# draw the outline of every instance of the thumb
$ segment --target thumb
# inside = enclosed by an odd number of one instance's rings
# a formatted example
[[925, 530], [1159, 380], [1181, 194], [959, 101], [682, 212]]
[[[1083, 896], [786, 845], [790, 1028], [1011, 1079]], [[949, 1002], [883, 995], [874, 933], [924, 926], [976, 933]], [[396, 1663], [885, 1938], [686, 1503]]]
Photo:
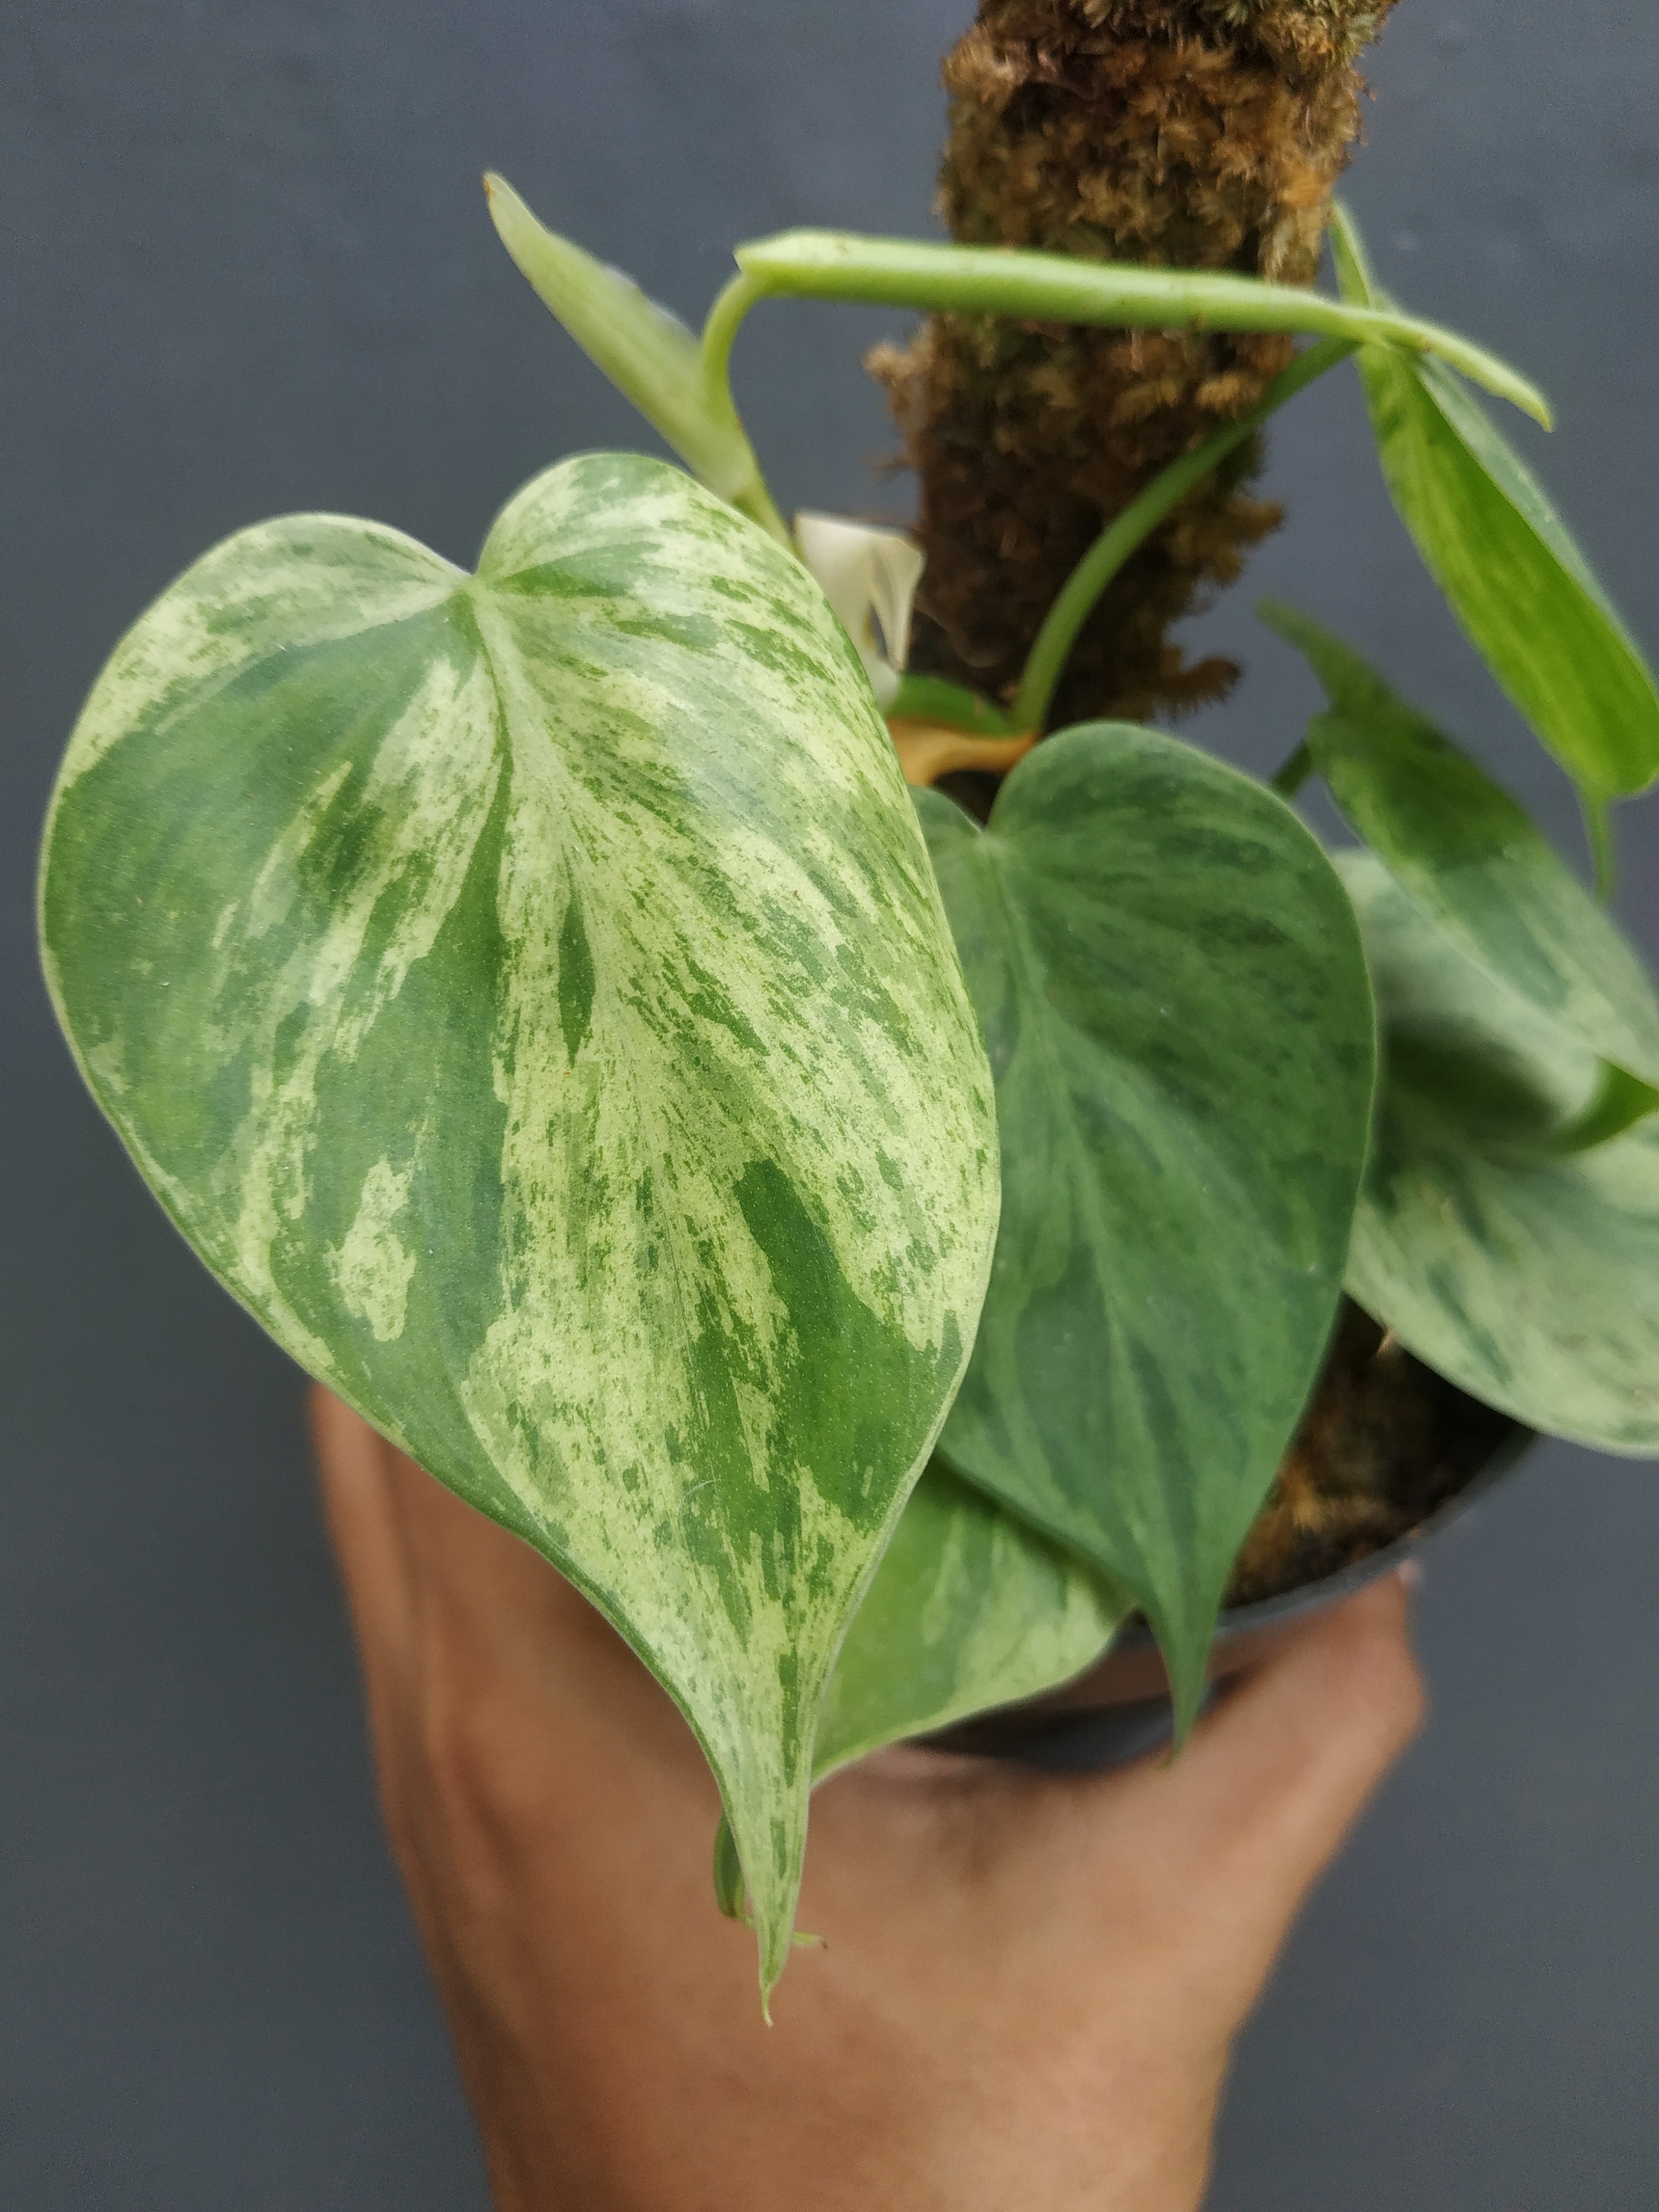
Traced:
[[1188, 1933], [1211, 1959], [1230, 1960], [1240, 1978], [1238, 2012], [1248, 2008], [1306, 1895], [1387, 1772], [1421, 1726], [1425, 1707], [1424, 1686], [1409, 1639], [1409, 1590], [1396, 1574], [1371, 1586], [1314, 1621], [1229, 1692], [1196, 1729], [1190, 1744], [1168, 1766], [1143, 1768], [1135, 1777], [1146, 1847], [1178, 1887]]

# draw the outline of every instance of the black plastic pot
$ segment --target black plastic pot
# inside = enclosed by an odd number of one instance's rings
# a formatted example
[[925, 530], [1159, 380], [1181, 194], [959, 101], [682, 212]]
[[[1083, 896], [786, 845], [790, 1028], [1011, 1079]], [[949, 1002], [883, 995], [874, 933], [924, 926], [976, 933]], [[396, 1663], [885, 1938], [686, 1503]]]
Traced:
[[[1069, 1684], [1043, 1696], [975, 1717], [924, 1741], [937, 1749], [1007, 1759], [1049, 1771], [1097, 1771], [1127, 1763], [1167, 1745], [1172, 1735], [1172, 1712], [1163, 1662], [1150, 1629], [1138, 1619], [1123, 1630], [1097, 1665]], [[1208, 1670], [1212, 1696], [1220, 1693], [1228, 1679], [1249, 1668], [1307, 1626], [1311, 1618], [1395, 1570], [1460, 1518], [1511, 1473], [1536, 1434], [1516, 1424], [1503, 1431], [1473, 1474], [1437, 1510], [1397, 1540], [1329, 1575], [1277, 1596], [1223, 1611], [1212, 1640]]]

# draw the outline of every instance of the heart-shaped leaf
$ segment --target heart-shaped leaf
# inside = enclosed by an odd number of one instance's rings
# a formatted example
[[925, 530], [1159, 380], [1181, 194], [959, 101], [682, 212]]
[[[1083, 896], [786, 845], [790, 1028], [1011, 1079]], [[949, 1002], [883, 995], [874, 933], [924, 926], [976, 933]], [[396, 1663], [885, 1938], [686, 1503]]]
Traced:
[[294, 1355], [452, 1486], [529, 1540], [595, 1600], [680, 1702], [718, 1775], [758, 1914], [767, 1984], [787, 1955], [819, 1696], [847, 1624], [929, 1449], [970, 1345], [995, 1225], [994, 1113], [982, 1050], [905, 787], [858, 659], [819, 591], [793, 558], [675, 469], [633, 456], [588, 455], [538, 477], [500, 515], [472, 578], [393, 531], [334, 517], [295, 517], [243, 532], [204, 557], [137, 623], [99, 682], [69, 748], [49, 828], [41, 904], [47, 975], [88, 1082], [170, 1213], [218, 1275]]
[[1659, 1004], [1638, 952], [1510, 796], [1335, 638], [1287, 607], [1263, 606], [1261, 619], [1307, 656], [1328, 691], [1332, 712], [1314, 719], [1306, 735], [1310, 753], [1345, 817], [1422, 913], [1459, 951], [1627, 1079], [1605, 1091], [1632, 1120], [1659, 1103]]
[[1461, 953], [1370, 854], [1350, 854], [1340, 864], [1360, 918], [1384, 1029], [1384, 1078], [1372, 1157], [1355, 1224], [1349, 1274], [1352, 1297], [1392, 1329], [1407, 1349], [1472, 1394], [1530, 1425], [1618, 1452], [1641, 1455], [1659, 1449], [1659, 1128], [1650, 1122], [1570, 1158], [1552, 1147], [1552, 1132], [1584, 1107], [1596, 1081], [1595, 1057]]
[[[1541, 740], [1593, 799], [1643, 789], [1659, 772], [1659, 696], [1650, 669], [1540, 485], [1456, 376], [1442, 362], [1384, 346], [1365, 346], [1357, 357], [1380, 461], [1394, 504], [1461, 624]], [[1329, 234], [1343, 298], [1367, 308], [1391, 304], [1371, 280], [1352, 219], [1339, 212]]]
[[1144, 1607], [1163, 1645], [1183, 1719], [1201, 1694], [1206, 1650], [1233, 1557], [1294, 1430], [1334, 1322], [1366, 1139], [1373, 1074], [1373, 1010], [1356, 927], [1342, 886], [1311, 836], [1274, 794], [1192, 748], [1150, 730], [1103, 724], [1049, 738], [1007, 778], [984, 832], [942, 796], [918, 794], [921, 817], [996, 1078], [1004, 1185], [1002, 1225], [975, 1352], [939, 1446], [951, 1464], [1121, 1580]]
[[820, 1711], [814, 1767], [819, 1778], [876, 1747], [940, 1729], [975, 1713], [1036, 1695], [1081, 1673], [1102, 1654], [1134, 1602], [1128, 1593], [956, 1475], [936, 1455], [914, 1489], [842, 1649]]

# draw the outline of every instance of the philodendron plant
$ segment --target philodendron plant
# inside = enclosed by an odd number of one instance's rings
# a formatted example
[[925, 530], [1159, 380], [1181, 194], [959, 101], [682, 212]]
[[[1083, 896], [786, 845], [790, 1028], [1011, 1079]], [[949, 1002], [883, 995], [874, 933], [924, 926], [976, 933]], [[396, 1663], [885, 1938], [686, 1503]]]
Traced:
[[[170, 1216], [220, 1279], [303, 1366], [586, 1592], [672, 1693], [704, 1747], [724, 1799], [715, 1888], [757, 1926], [764, 1989], [787, 1959], [812, 1782], [851, 1757], [1073, 1676], [1137, 1609], [1158, 1636], [1185, 1726], [1232, 1561], [1299, 1422], [1346, 1290], [1423, 1362], [1522, 1422], [1630, 1453], [1659, 1441], [1659, 1007], [1637, 954], [1512, 799], [1346, 647], [1284, 608], [1267, 619], [1312, 662], [1330, 700], [1271, 788], [1150, 727], [1045, 728], [1070, 642], [1120, 565], [1206, 474], [1303, 386], [1353, 354], [1395, 503], [1468, 633], [1581, 792], [1605, 888], [1608, 805], [1659, 772], [1659, 700], [1638, 652], [1472, 384], [1548, 420], [1523, 377], [1383, 298], [1342, 223], [1334, 297], [1241, 277], [802, 231], [744, 247], [699, 337], [490, 183], [501, 236], [539, 295], [685, 464], [611, 453], [562, 460], [507, 501], [469, 574], [390, 528], [322, 514], [259, 524], [209, 551], [136, 623], [99, 679], [69, 745], [47, 826], [40, 908], [49, 988], [85, 1079]], [[1311, 339], [1255, 409], [1176, 461], [1115, 519], [1059, 597], [1013, 694], [992, 701], [902, 670], [918, 556], [901, 534], [776, 511], [731, 398], [727, 357], [744, 313], [774, 293], [1085, 324], [1303, 332]], [[1364, 848], [1328, 856], [1287, 801], [1317, 774]], [[1007, 772], [986, 827], [927, 784], [963, 765]]]

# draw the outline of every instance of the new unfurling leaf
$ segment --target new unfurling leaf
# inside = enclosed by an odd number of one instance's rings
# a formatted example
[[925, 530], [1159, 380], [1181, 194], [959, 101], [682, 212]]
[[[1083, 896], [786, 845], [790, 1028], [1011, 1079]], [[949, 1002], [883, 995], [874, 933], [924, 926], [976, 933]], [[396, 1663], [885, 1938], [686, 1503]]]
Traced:
[[[1659, 693], [1639, 652], [1537, 481], [1472, 396], [1439, 360], [1410, 358], [1396, 349], [1366, 345], [1357, 357], [1382, 469], [1396, 508], [1458, 620], [1539, 737], [1595, 803], [1644, 788], [1659, 774]], [[1338, 210], [1330, 235], [1343, 297], [1367, 309], [1389, 304], [1370, 276], [1352, 218]]]

